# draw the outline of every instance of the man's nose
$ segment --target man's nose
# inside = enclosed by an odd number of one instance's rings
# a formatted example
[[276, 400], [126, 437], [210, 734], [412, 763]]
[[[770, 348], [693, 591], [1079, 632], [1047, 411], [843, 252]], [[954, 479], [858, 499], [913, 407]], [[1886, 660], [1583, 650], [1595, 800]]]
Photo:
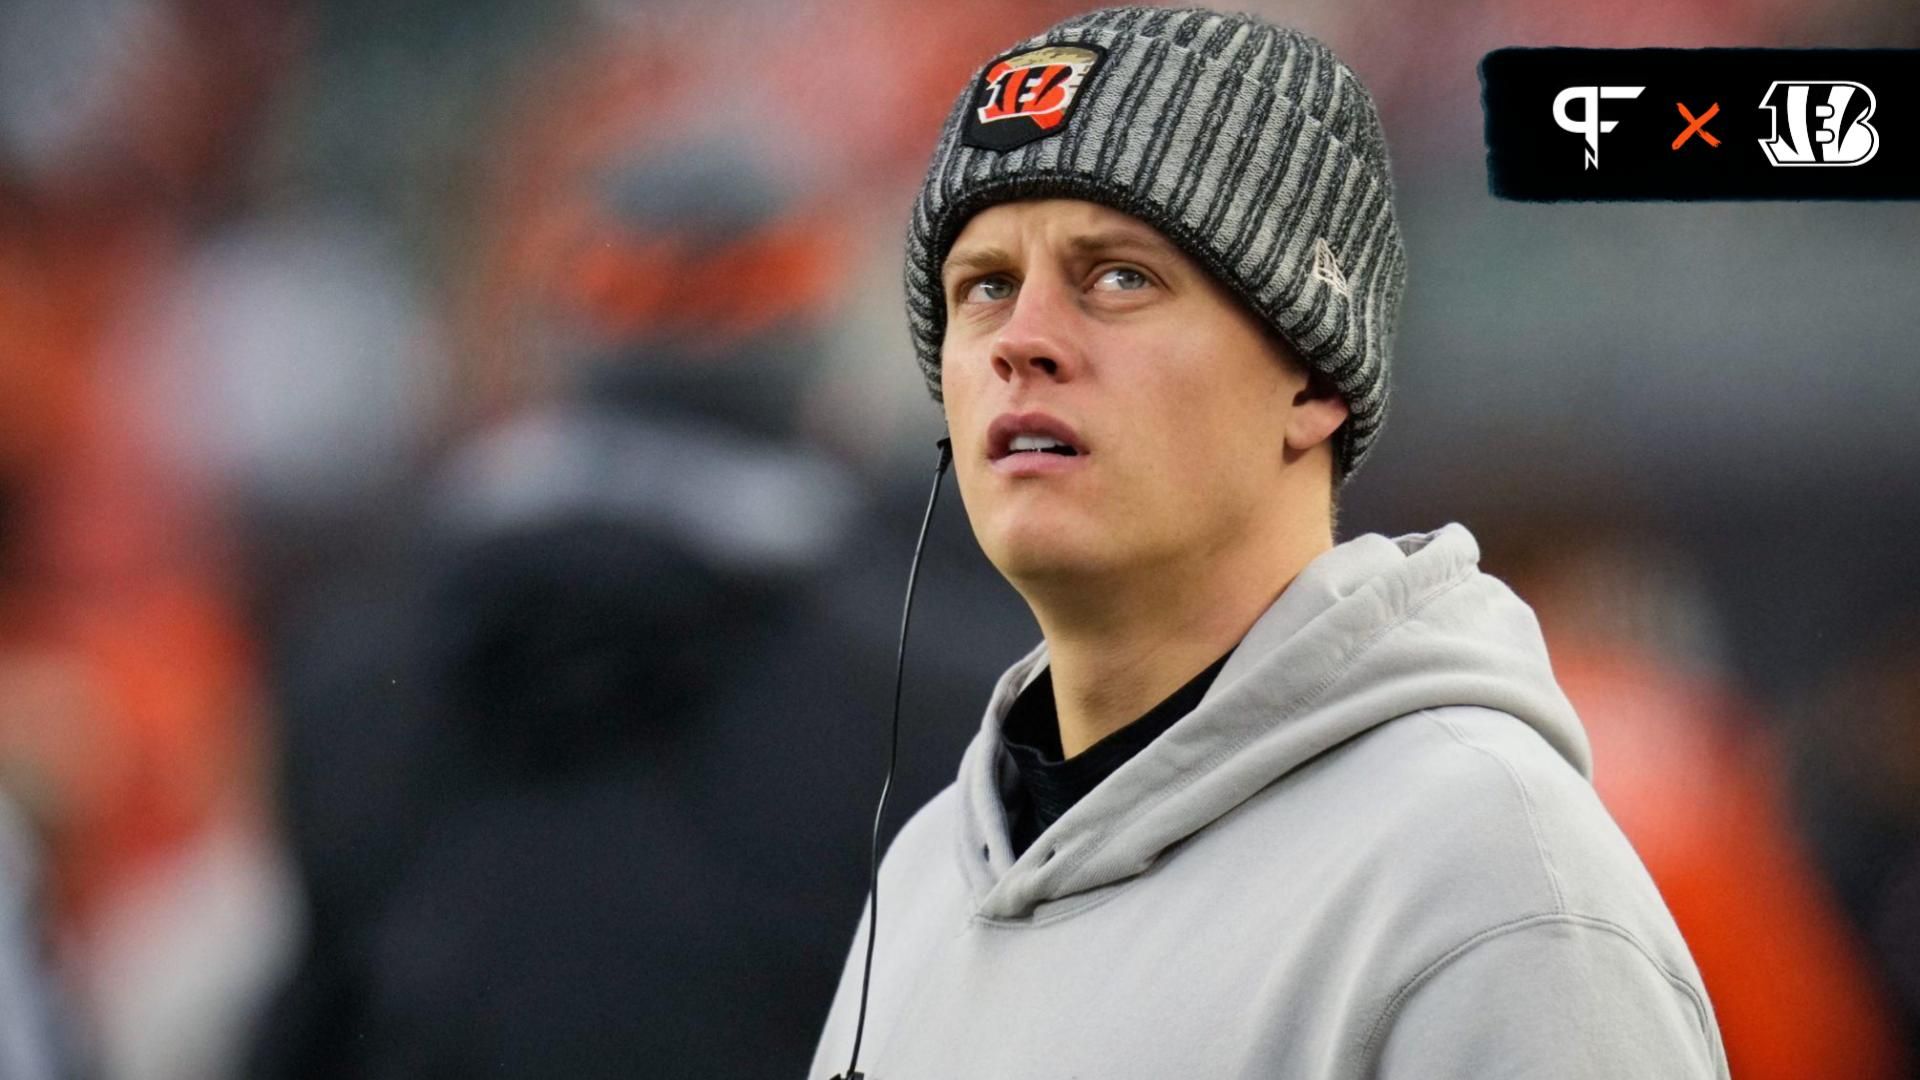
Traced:
[[1073, 379], [1083, 367], [1076, 328], [1080, 315], [1071, 289], [1063, 282], [1039, 274], [1025, 281], [1015, 299], [1012, 312], [994, 339], [991, 363], [996, 374], [1007, 382], [1039, 377], [1056, 382]]

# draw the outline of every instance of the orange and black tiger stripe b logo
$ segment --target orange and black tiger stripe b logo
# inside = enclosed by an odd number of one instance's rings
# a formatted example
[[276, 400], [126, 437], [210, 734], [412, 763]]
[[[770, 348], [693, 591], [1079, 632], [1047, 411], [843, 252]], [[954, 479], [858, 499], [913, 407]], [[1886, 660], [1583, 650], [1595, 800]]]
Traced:
[[1081, 89], [1106, 54], [1099, 46], [1068, 44], [1033, 49], [1006, 56], [988, 65], [981, 77], [964, 123], [962, 142], [978, 148], [1007, 151], [1063, 130], [1080, 98]]

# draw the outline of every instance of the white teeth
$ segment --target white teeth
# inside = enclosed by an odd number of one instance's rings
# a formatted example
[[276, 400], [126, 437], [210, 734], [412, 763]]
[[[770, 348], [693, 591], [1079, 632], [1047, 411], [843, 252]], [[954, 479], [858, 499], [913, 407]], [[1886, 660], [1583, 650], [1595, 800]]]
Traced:
[[1014, 437], [1008, 447], [1011, 452], [1043, 450], [1053, 447], [1065, 447], [1067, 444], [1053, 438], [1041, 435], [1023, 434]]

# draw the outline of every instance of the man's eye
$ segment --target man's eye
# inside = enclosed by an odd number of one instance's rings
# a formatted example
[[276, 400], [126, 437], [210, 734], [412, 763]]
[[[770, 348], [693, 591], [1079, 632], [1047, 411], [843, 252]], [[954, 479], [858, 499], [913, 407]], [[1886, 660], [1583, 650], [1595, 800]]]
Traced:
[[1013, 295], [1014, 288], [1011, 280], [1004, 276], [995, 274], [979, 279], [967, 286], [962, 297], [963, 302], [976, 303], [988, 303], [1008, 299]]
[[1129, 267], [1113, 267], [1102, 272], [1096, 280], [1094, 288], [1109, 291], [1132, 291], [1145, 288], [1152, 283], [1142, 271]]

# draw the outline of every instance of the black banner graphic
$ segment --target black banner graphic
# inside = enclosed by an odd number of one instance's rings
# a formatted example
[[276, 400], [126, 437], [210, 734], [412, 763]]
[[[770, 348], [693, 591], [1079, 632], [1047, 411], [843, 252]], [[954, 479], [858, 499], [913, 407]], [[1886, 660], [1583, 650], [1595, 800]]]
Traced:
[[1497, 197], [1529, 201], [1612, 200], [1920, 199], [1920, 50], [1770, 49], [1644, 49], [1506, 48], [1489, 53], [1480, 64], [1490, 188]]

